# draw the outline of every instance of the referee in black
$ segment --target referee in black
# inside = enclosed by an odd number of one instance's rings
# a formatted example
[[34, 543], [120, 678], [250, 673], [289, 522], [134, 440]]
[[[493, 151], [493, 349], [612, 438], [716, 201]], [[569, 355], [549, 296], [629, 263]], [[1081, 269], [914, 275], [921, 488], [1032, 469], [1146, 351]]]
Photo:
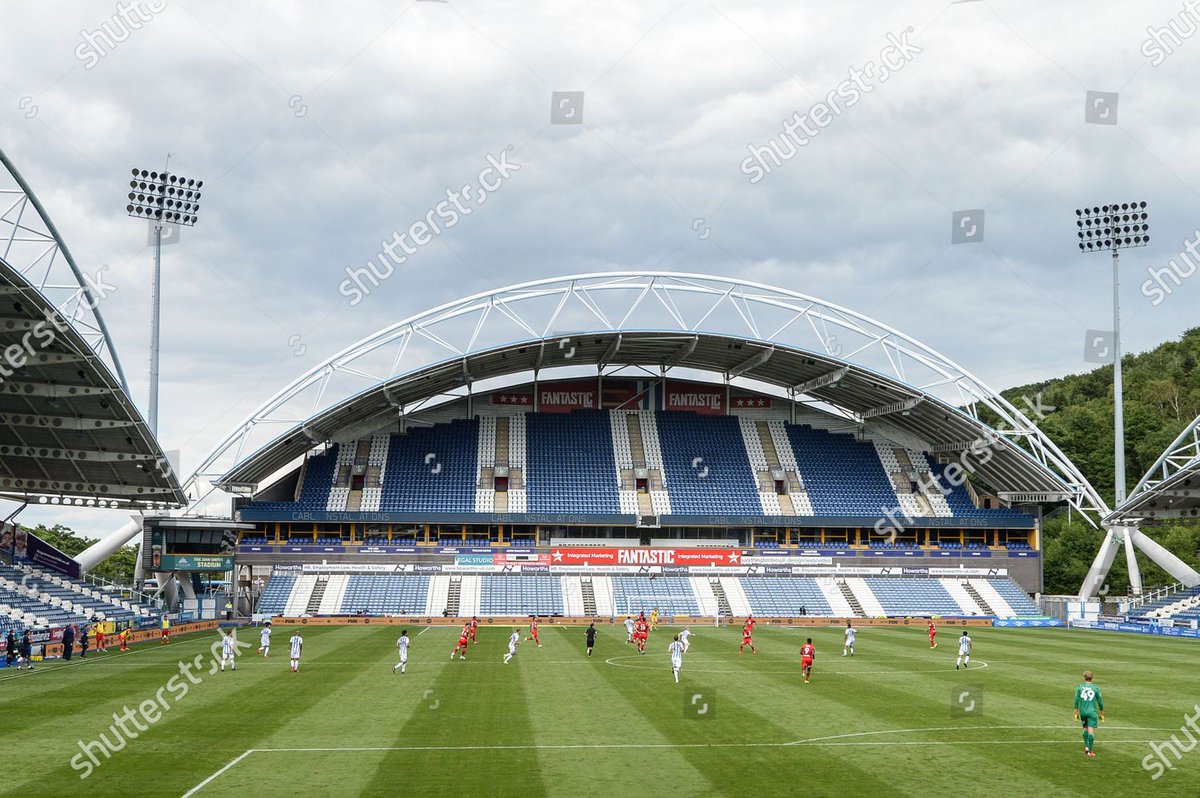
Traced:
[[595, 643], [596, 635], [596, 630], [594, 622], [589, 624], [589, 626], [586, 631], [587, 651], [587, 656], [591, 657]]

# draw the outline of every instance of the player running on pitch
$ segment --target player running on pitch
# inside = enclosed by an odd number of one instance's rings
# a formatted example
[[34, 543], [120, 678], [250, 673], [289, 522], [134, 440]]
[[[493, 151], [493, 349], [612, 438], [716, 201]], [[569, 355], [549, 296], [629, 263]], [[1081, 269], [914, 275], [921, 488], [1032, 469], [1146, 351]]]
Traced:
[[809, 684], [810, 680], [812, 667], [815, 656], [815, 648], [812, 642], [812, 638], [807, 638], [806, 642], [801, 648], [801, 655], [802, 673], [804, 677], [804, 684]]
[[289, 639], [290, 651], [290, 666], [291, 672], [298, 672], [302, 652], [303, 640], [298, 631]]
[[1104, 720], [1103, 701], [1099, 688], [1093, 684], [1093, 675], [1090, 670], [1083, 673], [1084, 682], [1078, 685], [1075, 692], [1074, 705], [1074, 711], [1075, 721], [1081, 723], [1086, 756], [1090, 758], [1095, 757], [1094, 747], [1095, 735], [1099, 722]]
[[634, 643], [634, 633], [635, 623], [631, 616], [627, 616], [624, 622], [627, 632], [627, 637], [626, 644]]
[[844, 634], [844, 645], [843, 656], [854, 656], [854, 648], [856, 633], [851, 621], [847, 621], [847, 627]]
[[517, 647], [521, 641], [520, 629], [514, 629], [508, 641], [508, 650], [503, 659], [503, 664], [508, 664], [512, 659], [515, 656]]
[[406, 670], [410, 641], [405, 628], [396, 642], [399, 656], [399, 662], [393, 666], [392, 671], [394, 674], [398, 668], [400, 673], [405, 674]]
[[928, 629], [928, 634], [930, 645], [930, 649], [936, 649], [937, 646], [936, 637], [937, 632], [935, 623], [931, 619]]
[[465, 656], [467, 649], [470, 633], [470, 626], [467, 622], [460, 631], [460, 636], [456, 646], [451, 654], [450, 658], [452, 661], [457, 653], [460, 660], [465, 660]]
[[677, 634], [668, 648], [671, 658], [671, 665], [675, 683], [679, 684], [679, 676], [683, 661], [684, 648]]
[[635, 623], [634, 632], [634, 638], [639, 654], [644, 655], [646, 645], [648, 638], [649, 623], [642, 617]]
[[956, 670], [961, 666], [969, 668], [970, 656], [973, 649], [973, 642], [969, 636], [968, 632], [964, 630], [962, 635], [959, 639], [959, 645], [958, 656], [956, 660]]
[[469, 624], [470, 628], [470, 642], [473, 644], [477, 642], [476, 637], [477, 628], [478, 624], [478, 618], [473, 616]]
[[739, 647], [739, 654], [741, 654], [746, 646], [750, 646], [752, 654], [756, 654], [756, 649], [753, 643], [753, 627], [752, 618], [749, 618], [743, 627], [742, 634], [743, 637], [741, 645]]
[[532, 620], [530, 626], [530, 637], [526, 639], [536, 643], [537, 647], [542, 647], [538, 634], [538, 617], [535, 615]]
[[597, 630], [594, 623], [590, 623], [586, 631], [586, 652], [588, 657], [591, 657], [594, 649]]
[[232, 632], [224, 632], [222, 640], [222, 649], [220, 669], [223, 673], [225, 669], [226, 662], [230, 662], [231, 670], [236, 671], [235, 648], [235, 640]]
[[679, 634], [679, 639], [683, 646], [683, 651], [686, 655], [690, 647], [689, 639], [691, 633], [688, 627], [685, 626]]
[[264, 658], [268, 657], [272, 630], [271, 621], [266, 621], [260, 632], [260, 645], [257, 650]]

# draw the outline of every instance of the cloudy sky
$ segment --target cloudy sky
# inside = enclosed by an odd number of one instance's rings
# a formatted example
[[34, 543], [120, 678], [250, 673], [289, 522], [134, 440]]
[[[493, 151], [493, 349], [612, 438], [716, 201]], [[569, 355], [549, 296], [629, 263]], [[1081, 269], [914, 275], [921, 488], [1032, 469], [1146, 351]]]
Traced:
[[[117, 290], [102, 306], [138, 402], [145, 407], [151, 256], [144, 226], [123, 213], [130, 167], [161, 168], [169, 151], [172, 171], [206, 181], [199, 223], [166, 251], [160, 436], [166, 449], [181, 449], [185, 474], [245, 415], [285, 384], [341, 348], [394, 321], [469, 293], [526, 280], [590, 271], [660, 269], [749, 278], [818, 296], [877, 318], [940, 350], [998, 388], [1084, 369], [1085, 330], [1112, 328], [1109, 258], [1076, 251], [1075, 207], [1144, 198], [1152, 205], [1153, 245], [1124, 257], [1124, 333], [1128, 350], [1147, 349], [1197, 324], [1200, 278], [1153, 302], [1141, 289], [1148, 267], [1165, 268], [1200, 227], [1200, 164], [1193, 139], [1200, 112], [1194, 100], [1200, 37], [1152, 38], [1148, 29], [1196, 27], [1182, 3], [988, 2], [546, 2], [502, 4], [466, 0], [386, 3], [144, 2], [137, 4], [8, 2], [0, 61], [0, 145], [32, 184], [86, 271], [106, 265]], [[502, 154], [518, 168], [481, 204], [418, 249], [389, 279], [354, 306], [338, 285], [398, 231], [407, 230]], [[38, 514], [30, 510], [25, 523], [61, 519], [95, 535], [121, 524], [119, 513]], [[761, 173], [745, 159], [773, 143], [782, 157]], [[955, 211], [985, 211], [956, 229], [970, 241], [952, 244]]]

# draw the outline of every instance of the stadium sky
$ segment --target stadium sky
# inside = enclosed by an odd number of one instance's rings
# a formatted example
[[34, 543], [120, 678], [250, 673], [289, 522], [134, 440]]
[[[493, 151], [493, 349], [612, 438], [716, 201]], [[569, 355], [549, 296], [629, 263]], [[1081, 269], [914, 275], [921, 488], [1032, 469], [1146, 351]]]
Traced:
[[[337, 4], [189, 2], [7, 4], [0, 60], [0, 144], [34, 187], [86, 271], [106, 266], [116, 290], [102, 306], [140, 406], [146, 406], [151, 257], [144, 224], [124, 216], [129, 168], [161, 168], [169, 150], [172, 171], [205, 180], [199, 223], [165, 251], [160, 435], [165, 449], [181, 449], [184, 474], [251, 409], [326, 356], [391, 322], [468, 293], [541, 277], [605, 270], [674, 270], [742, 277], [816, 295], [879, 319], [946, 353], [998, 389], [1084, 369], [1084, 330], [1111, 328], [1110, 259], [1076, 251], [1075, 207], [1141, 199], [1150, 202], [1153, 244], [1123, 257], [1126, 351], [1143, 351], [1197, 324], [1200, 278], [1187, 280], [1156, 305], [1141, 289], [1149, 267], [1164, 268], [1200, 229], [1200, 164], [1193, 141], [1200, 111], [1193, 99], [1200, 35], [1154, 45], [1146, 28], [1193, 30], [1200, 15], [1179, 2], [1111, 4], [1006, 2], [802, 3], [787, 2], [487, 3], [476, 0]], [[502, 154], [517, 167], [482, 204], [426, 244], [354, 306], [339, 285], [398, 232], [406, 230]], [[64, 522], [95, 536], [122, 523], [120, 512], [32, 510], [21, 521]], [[984, 209], [983, 240], [952, 245], [952, 214]], [[757, 181], [745, 160], [773, 140], [787, 158]], [[568, 124], [551, 124], [552, 92], [581, 92], [558, 106]], [[801, 146], [784, 142], [784, 125], [799, 112], [813, 135], [790, 123]], [[1118, 93], [1100, 99], [1086, 121], [1088, 91]], [[815, 109], [833, 94], [834, 114]]]

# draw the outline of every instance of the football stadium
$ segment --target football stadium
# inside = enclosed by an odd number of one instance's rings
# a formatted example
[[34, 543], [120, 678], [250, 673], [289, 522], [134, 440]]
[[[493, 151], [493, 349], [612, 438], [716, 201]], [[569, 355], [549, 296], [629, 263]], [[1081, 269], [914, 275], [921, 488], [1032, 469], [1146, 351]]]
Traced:
[[[158, 434], [156, 303], [150, 411], [144, 414], [104, 315], [104, 287], [76, 259], [53, 219], [65, 203], [40, 200], [18, 160], [0, 152], [0, 404], [0, 490], [5, 516], [0, 554], [0, 704], [5, 710], [3, 795], [603, 795], [829, 795], [1200, 796], [1200, 704], [1194, 680], [1200, 647], [1200, 574], [1158, 531], [1200, 515], [1200, 418], [1180, 420], [1129, 493], [1097, 488], [1114, 465], [1068, 456], [1078, 434], [976, 377], [987, 365], [947, 355], [962, 330], [924, 341], [868, 312], [820, 297], [819, 282], [760, 282], [741, 270], [606, 269], [495, 283], [419, 310], [411, 304], [355, 317], [358, 341], [247, 387], [255, 408], [214, 436], [196, 466], [183, 470]], [[156, 280], [164, 235], [195, 223], [202, 184], [165, 170], [133, 170], [127, 211], [154, 230]], [[1079, 210], [1080, 251], [1140, 246], [1146, 202]], [[108, 528], [76, 552], [20, 515], [99, 513]], [[1048, 530], [1065, 522], [1095, 532], [1100, 546], [1067, 558]], [[1049, 589], [1064, 558], [1084, 576], [1073, 594]], [[364, 295], [387, 279], [377, 271], [346, 269]], [[100, 576], [120, 556], [132, 557], [129, 580]]]

